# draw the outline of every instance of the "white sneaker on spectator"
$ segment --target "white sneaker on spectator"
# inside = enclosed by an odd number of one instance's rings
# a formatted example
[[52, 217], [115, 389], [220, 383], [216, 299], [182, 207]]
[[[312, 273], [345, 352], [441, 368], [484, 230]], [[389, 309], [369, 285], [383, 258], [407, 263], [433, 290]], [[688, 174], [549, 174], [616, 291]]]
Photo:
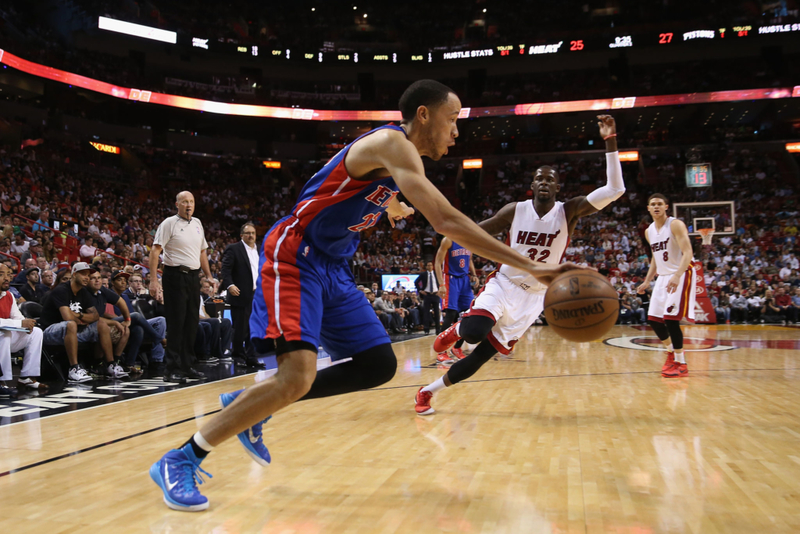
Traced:
[[79, 365], [75, 367], [69, 369], [68, 376], [68, 382], [76, 382], [78, 383], [92, 381], [93, 379], [87, 372], [86, 370]]
[[117, 378], [122, 378], [130, 376], [117, 362], [111, 362], [108, 366], [108, 373], [110, 377]]

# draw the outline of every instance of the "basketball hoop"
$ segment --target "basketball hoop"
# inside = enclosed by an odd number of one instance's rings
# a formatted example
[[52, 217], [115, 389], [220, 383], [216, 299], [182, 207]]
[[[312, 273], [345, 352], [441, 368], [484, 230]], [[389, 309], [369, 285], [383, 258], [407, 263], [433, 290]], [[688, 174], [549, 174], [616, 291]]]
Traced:
[[715, 232], [713, 228], [705, 228], [697, 230], [701, 237], [703, 246], [711, 246], [713, 236]]

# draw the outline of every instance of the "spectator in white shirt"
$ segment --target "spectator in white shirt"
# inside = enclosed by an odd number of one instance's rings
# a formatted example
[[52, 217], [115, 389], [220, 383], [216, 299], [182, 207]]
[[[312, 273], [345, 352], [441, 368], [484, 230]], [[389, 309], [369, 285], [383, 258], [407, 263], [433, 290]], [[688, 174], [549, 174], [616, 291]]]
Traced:
[[82, 260], [91, 263], [92, 259], [97, 255], [97, 249], [94, 245], [94, 239], [91, 237], [86, 237], [84, 243], [81, 247], [79, 251], [80, 256]]

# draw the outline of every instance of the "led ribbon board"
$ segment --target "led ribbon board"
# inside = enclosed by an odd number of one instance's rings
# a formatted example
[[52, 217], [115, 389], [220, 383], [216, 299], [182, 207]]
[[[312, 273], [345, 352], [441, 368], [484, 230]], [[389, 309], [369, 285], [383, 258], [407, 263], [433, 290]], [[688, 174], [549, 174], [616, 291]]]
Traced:
[[[299, 120], [334, 121], [398, 121], [402, 119], [400, 111], [390, 110], [379, 111], [365, 110], [321, 110], [252, 105], [217, 102], [118, 86], [29, 61], [0, 49], [0, 63], [35, 76], [72, 85], [118, 98], [205, 112], [230, 115]], [[478, 108], [462, 108], [458, 118], [472, 118], [517, 115], [534, 115], [588, 111], [602, 111], [620, 109], [752, 100], [761, 100], [800, 97], [800, 85], [793, 88], [768, 88], [640, 97], [626, 97], [576, 101], [521, 104], [514, 106], [498, 106]]]

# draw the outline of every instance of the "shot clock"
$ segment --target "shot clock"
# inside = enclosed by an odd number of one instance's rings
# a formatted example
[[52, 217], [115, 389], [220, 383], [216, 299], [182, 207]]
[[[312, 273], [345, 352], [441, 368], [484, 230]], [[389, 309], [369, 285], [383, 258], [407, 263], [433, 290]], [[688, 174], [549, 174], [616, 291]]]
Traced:
[[692, 164], [687, 164], [685, 173], [686, 181], [686, 186], [691, 188], [702, 187], [710, 187], [712, 184], [712, 171], [710, 163], [694, 163]]

